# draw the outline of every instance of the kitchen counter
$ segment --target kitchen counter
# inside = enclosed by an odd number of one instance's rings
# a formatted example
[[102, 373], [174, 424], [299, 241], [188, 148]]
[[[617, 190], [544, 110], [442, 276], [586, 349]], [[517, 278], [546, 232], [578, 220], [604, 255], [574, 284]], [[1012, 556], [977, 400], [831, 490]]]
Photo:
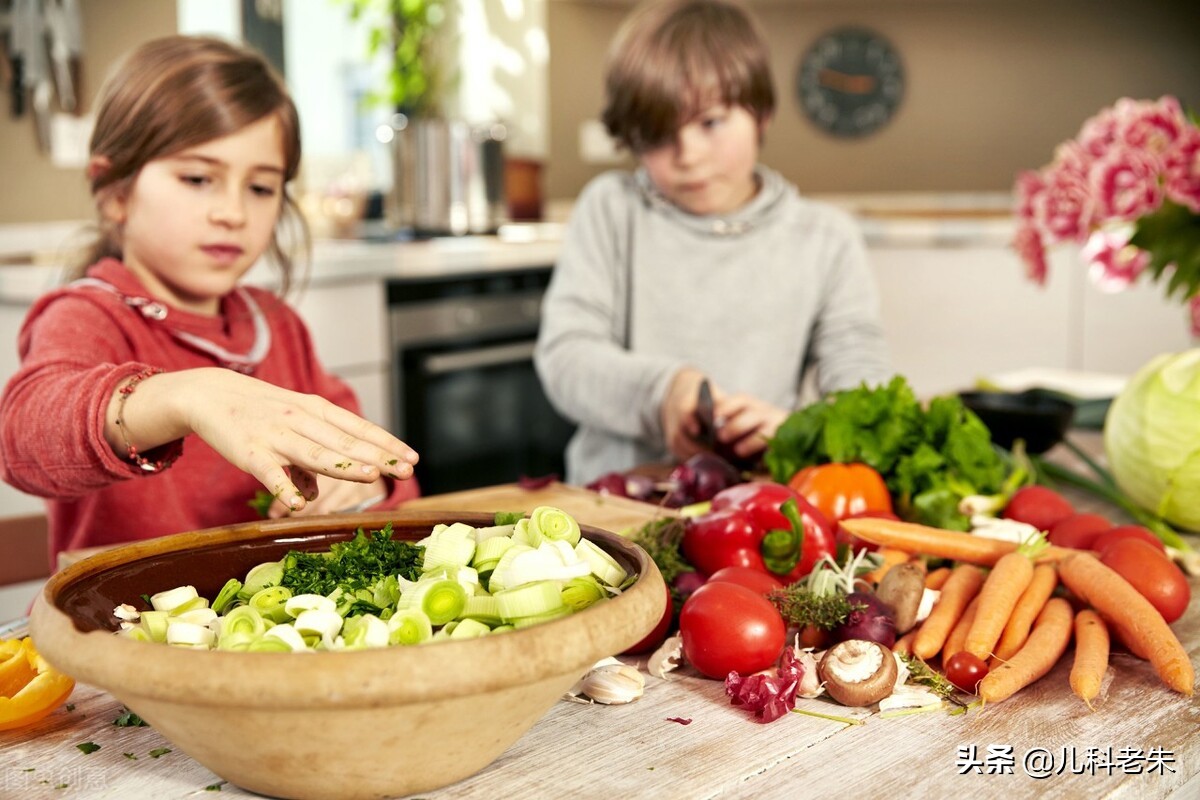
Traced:
[[[890, 718], [817, 700], [799, 700], [797, 709], [854, 719], [856, 725], [794, 713], [768, 725], [755, 724], [747, 713], [728, 704], [721, 682], [703, 679], [686, 667], [665, 680], [647, 676], [645, 696], [628, 706], [605, 706], [560, 702], [497, 761], [470, 779], [420, 796], [432, 800], [498, 796], [531, 797], [568, 795], [671, 798], [854, 797], [1103, 798], [1196, 797], [1200, 794], [1200, 714], [1196, 701], [1164, 689], [1146, 662], [1114, 654], [1115, 680], [1093, 713], [1067, 689], [1068, 658], [1043, 679], [1003, 703], [957, 715], [941, 712]], [[219, 789], [222, 797], [258, 797], [225, 782], [175, 748], [152, 728], [119, 728], [112, 725], [122, 707], [105, 693], [80, 684], [66, 706], [32, 728], [0, 734], [0, 795], [28, 798], [194, 798]], [[570, 505], [585, 523], [603, 513], [611, 526], [635, 524], [661, 513], [656, 507], [627, 500], [604, 499], [569, 487], [552, 486], [534, 493], [499, 487], [421, 501], [428, 507], [471, 504], [525, 506], [550, 501]], [[1195, 661], [1200, 645], [1200, 610], [1195, 603], [1173, 627]], [[1078, 508], [1118, 516], [1089, 496], [1074, 495]], [[21, 633], [24, 622], [0, 626], [0, 637]], [[75, 745], [95, 742], [101, 749], [85, 756]], [[331, 743], [330, 769], [336, 769], [336, 750], [345, 743]]]
[[[556, 260], [560, 244], [557, 228], [513, 226], [502, 235], [451, 237], [417, 241], [393, 242], [331, 239], [314, 241], [310, 269], [307, 276], [307, 285], [315, 287], [385, 281], [421, 281], [550, 267]], [[28, 264], [0, 264], [0, 304], [27, 305], [49, 290], [63, 283], [63, 270], [45, 250], [39, 255], [30, 252]], [[246, 276], [251, 283], [269, 286], [277, 282], [273, 271], [267, 264], [258, 264]], [[4, 233], [0, 230], [0, 254], [3, 250]]]

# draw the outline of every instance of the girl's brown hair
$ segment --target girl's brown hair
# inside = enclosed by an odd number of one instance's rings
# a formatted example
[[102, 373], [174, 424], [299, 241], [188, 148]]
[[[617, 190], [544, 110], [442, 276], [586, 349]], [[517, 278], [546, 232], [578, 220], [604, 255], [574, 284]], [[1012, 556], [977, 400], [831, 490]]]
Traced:
[[[284, 158], [283, 211], [269, 250], [282, 271], [282, 294], [291, 286], [293, 260], [280, 243], [280, 228], [290, 223], [300, 244], [307, 250], [308, 234], [304, 220], [287, 188], [299, 170], [301, 155], [299, 116], [281, 77], [259, 53], [211, 36], [170, 36], [148, 41], [126, 56], [107, 80], [100, 93], [94, 130], [90, 142], [90, 155], [105, 162], [102, 168], [89, 168], [90, 189], [100, 209], [108, 199], [128, 194], [143, 165], [202, 143], [234, 133], [270, 115], [276, 115], [282, 130]], [[121, 232], [100, 215], [100, 234], [75, 272], [76, 277], [99, 258], [122, 256]]]
[[674, 0], [670, 2], [652, 2], [638, 9], [623, 23], [609, 52], [606, 73], [606, 104], [601, 117], [610, 135], [637, 154], [669, 141], [683, 124], [709, 104], [720, 103], [747, 108], [762, 125], [775, 109], [775, 98], [767, 47], [755, 23], [741, 7], [719, 0]]

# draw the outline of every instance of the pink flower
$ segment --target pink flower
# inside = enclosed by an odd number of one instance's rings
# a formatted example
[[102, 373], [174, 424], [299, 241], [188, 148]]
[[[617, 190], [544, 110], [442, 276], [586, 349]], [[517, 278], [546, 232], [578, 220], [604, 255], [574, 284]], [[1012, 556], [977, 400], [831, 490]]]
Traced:
[[1157, 100], [1120, 99], [1084, 122], [1077, 136], [1056, 146], [1051, 163], [1037, 172], [1019, 172], [1014, 187], [1015, 232], [1012, 245], [1031, 281], [1043, 286], [1047, 279], [1046, 247], [1064, 241], [1078, 242], [1091, 279], [1105, 291], [1123, 291], [1146, 274], [1153, 281], [1170, 281], [1173, 296], [1181, 289], [1189, 308], [1193, 332], [1200, 337], [1200, 262], [1180, 255], [1191, 252], [1200, 220], [1200, 123], [1186, 115], [1175, 97], [1165, 96]]
[[1096, 230], [1081, 251], [1081, 255], [1089, 267], [1089, 276], [1100, 289], [1107, 292], [1116, 292], [1124, 290], [1133, 283], [1150, 262], [1150, 255], [1129, 243], [1129, 231], [1111, 230]]
[[1092, 201], [1087, 181], [1070, 168], [1057, 169], [1053, 167], [1044, 176], [1045, 188], [1034, 200], [1034, 217], [1052, 242], [1071, 240], [1082, 242], [1086, 240], [1091, 213]]
[[1164, 190], [1166, 196], [1176, 203], [1186, 206], [1195, 213], [1200, 214], [1200, 129], [1188, 128], [1176, 141], [1174, 147], [1165, 154], [1163, 160]]
[[1129, 148], [1120, 148], [1112, 151], [1093, 165], [1089, 175], [1089, 181], [1095, 205], [1094, 214], [1101, 219], [1133, 220], [1158, 208], [1162, 201], [1162, 189], [1159, 179], [1161, 167], [1159, 160], [1143, 151]]
[[1177, 100], [1172, 97], [1164, 97], [1155, 103], [1137, 103], [1120, 116], [1117, 129], [1117, 136], [1125, 145], [1161, 157], [1174, 144], [1188, 124]]
[[1035, 200], [1045, 189], [1046, 184], [1042, 176], [1038, 171], [1026, 170], [1018, 174], [1014, 190], [1016, 198], [1014, 212], [1019, 221], [1028, 222], [1035, 220]]
[[1025, 266], [1027, 277], [1040, 285], [1045, 285], [1047, 274], [1047, 268], [1045, 256], [1045, 247], [1037, 230], [1032, 224], [1019, 224], [1014, 238], [1013, 247]]
[[1079, 147], [1092, 158], [1102, 157], [1116, 139], [1119, 120], [1118, 110], [1121, 106], [1122, 100], [1116, 106], [1107, 108], [1085, 121], [1076, 139], [1071, 142]]

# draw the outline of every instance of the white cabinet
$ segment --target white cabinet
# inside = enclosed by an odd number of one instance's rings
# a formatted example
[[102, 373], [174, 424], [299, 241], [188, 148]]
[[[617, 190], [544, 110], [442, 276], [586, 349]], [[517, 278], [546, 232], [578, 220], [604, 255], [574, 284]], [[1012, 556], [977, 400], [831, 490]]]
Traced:
[[1047, 286], [1039, 287], [1027, 279], [1015, 254], [999, 243], [955, 246], [890, 246], [880, 243], [871, 247], [869, 253], [881, 292], [882, 317], [896, 370], [907, 377], [920, 397], [969, 388], [981, 377], [1033, 366], [1129, 375], [1157, 353], [1182, 350], [1197, 345], [1190, 337], [1183, 304], [1163, 299], [1161, 287], [1149, 284], [1116, 294], [1101, 293], [1088, 279], [1077, 253], [1065, 248], [1051, 251]]
[[361, 403], [364, 417], [385, 427], [390, 427], [391, 417], [389, 397], [390, 365], [386, 287], [384, 281], [377, 279], [365, 279], [352, 282], [309, 286], [296, 302], [296, 307], [310, 329], [318, 356], [325, 368], [347, 381], [355, 391]]

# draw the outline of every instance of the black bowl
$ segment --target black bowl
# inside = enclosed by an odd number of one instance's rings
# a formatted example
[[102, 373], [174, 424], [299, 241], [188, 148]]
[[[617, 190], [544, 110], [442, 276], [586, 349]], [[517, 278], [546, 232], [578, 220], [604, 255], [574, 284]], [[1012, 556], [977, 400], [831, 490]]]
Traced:
[[976, 414], [989, 430], [995, 443], [1010, 450], [1017, 439], [1024, 440], [1026, 453], [1042, 454], [1061, 441], [1073, 419], [1075, 408], [1071, 402], [1035, 391], [1015, 393], [984, 391], [968, 391], [958, 393], [964, 405]]

